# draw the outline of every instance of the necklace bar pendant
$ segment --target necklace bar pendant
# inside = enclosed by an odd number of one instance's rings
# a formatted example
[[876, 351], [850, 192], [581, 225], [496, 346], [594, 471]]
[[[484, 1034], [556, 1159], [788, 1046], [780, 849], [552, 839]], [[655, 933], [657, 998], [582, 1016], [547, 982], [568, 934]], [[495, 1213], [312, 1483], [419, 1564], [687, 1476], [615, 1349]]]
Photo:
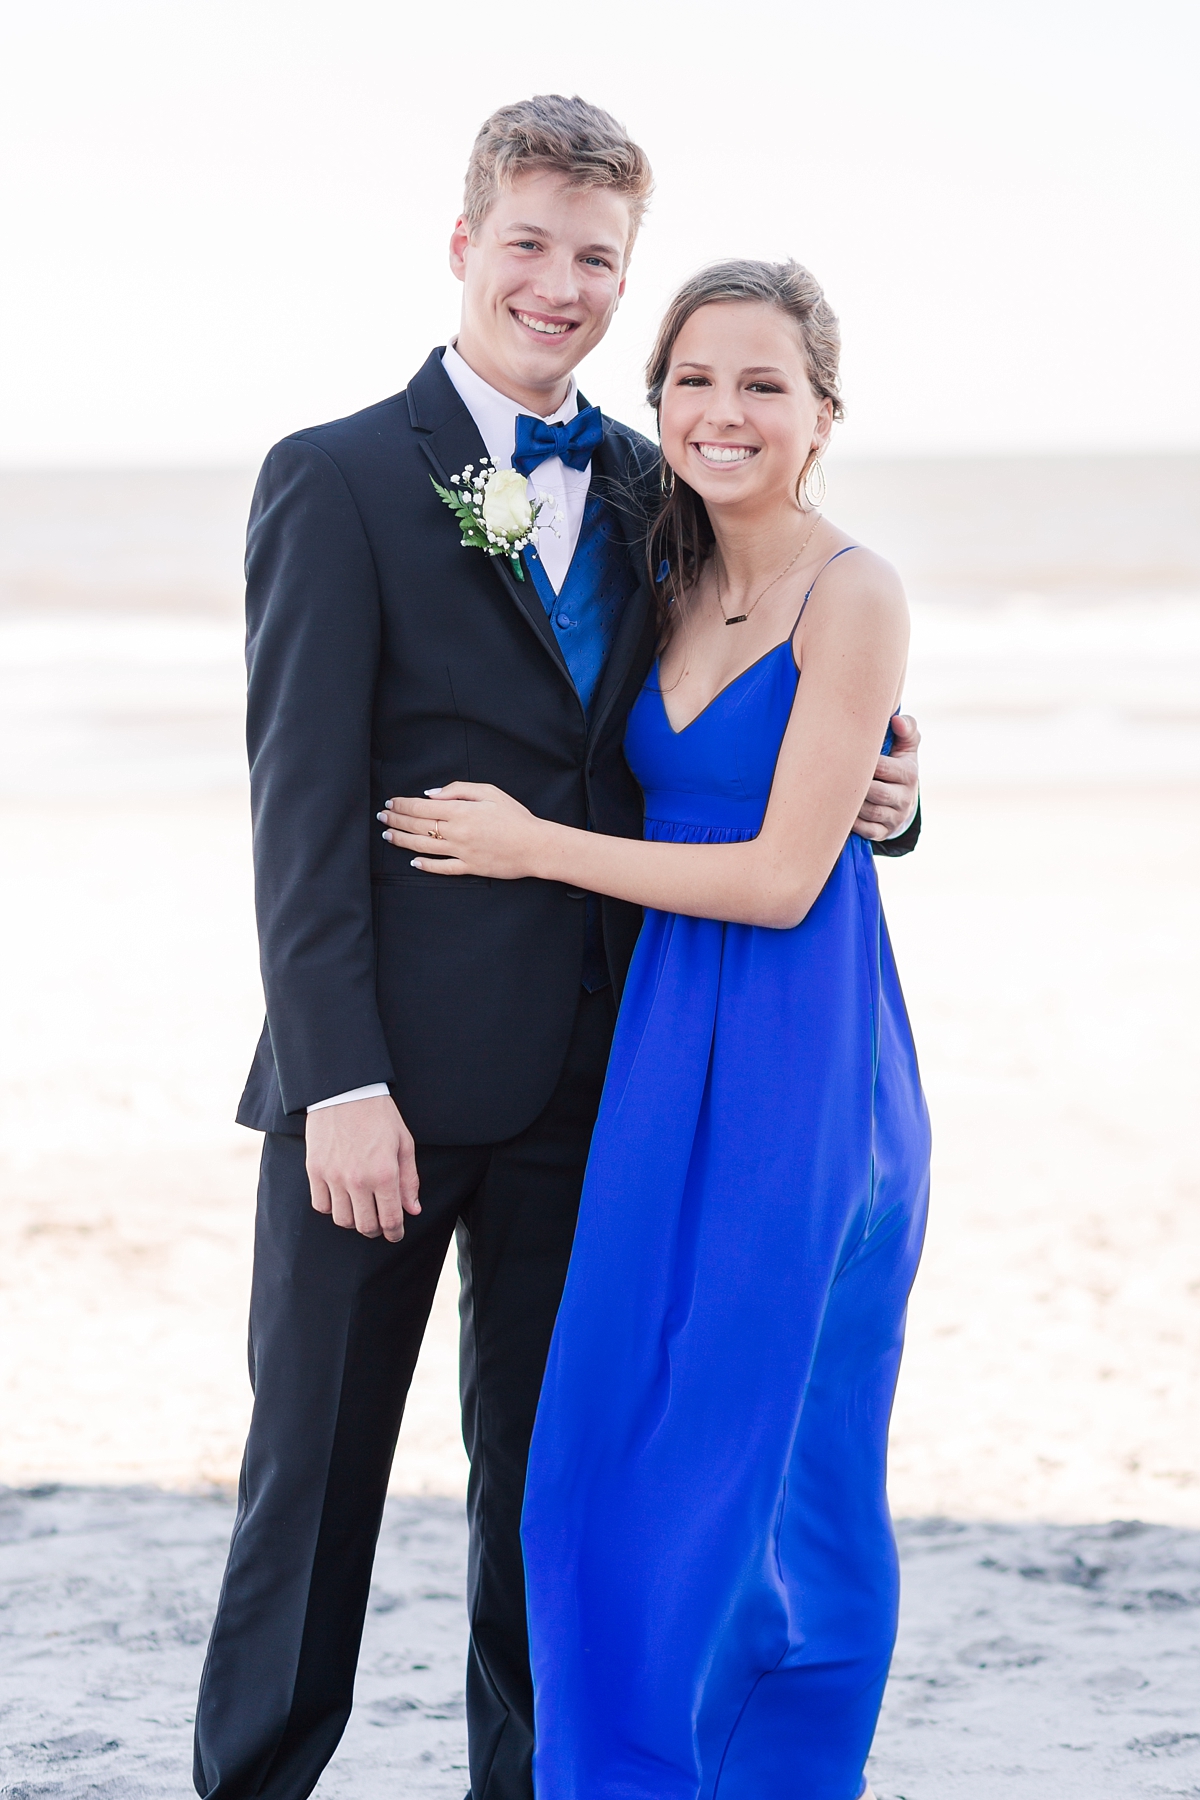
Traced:
[[745, 613], [726, 618], [724, 623], [728, 626], [747, 621], [748, 614]]

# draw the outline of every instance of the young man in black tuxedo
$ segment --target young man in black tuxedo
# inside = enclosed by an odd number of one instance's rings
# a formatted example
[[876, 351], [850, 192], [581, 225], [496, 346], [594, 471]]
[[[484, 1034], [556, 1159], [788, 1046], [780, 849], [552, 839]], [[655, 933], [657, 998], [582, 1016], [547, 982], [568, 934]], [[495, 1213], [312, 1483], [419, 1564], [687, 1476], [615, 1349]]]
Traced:
[[[249, 1334], [254, 1404], [231, 1550], [197, 1706], [195, 1782], [207, 1800], [305, 1800], [347, 1722], [380, 1514], [409, 1382], [450, 1238], [456, 1235], [463, 1286], [462, 1403], [470, 1470], [468, 1725], [472, 1800], [531, 1800], [532, 1709], [519, 1529], [527, 1447], [562, 1284], [620, 989], [640, 923], [636, 908], [543, 882], [442, 881], [384, 842], [374, 816], [386, 799], [461, 778], [495, 783], [545, 817], [638, 837], [643, 804], [621, 751], [626, 716], [652, 661], [657, 634], [643, 543], [658, 484], [657, 448], [580, 400], [571, 372], [610, 326], [651, 184], [647, 158], [605, 112], [549, 95], [498, 111], [479, 132], [450, 256], [465, 293], [456, 346], [434, 351], [404, 392], [351, 418], [295, 434], [270, 451], [253, 502], [247, 553], [249, 717], [257, 902], [267, 1017], [238, 1118], [264, 1133]], [[558, 517], [517, 579], [505, 558], [462, 547], [458, 524], [433, 487], [484, 460], [521, 469]], [[915, 727], [906, 722], [868, 797], [858, 829], [891, 855], [915, 843]]]

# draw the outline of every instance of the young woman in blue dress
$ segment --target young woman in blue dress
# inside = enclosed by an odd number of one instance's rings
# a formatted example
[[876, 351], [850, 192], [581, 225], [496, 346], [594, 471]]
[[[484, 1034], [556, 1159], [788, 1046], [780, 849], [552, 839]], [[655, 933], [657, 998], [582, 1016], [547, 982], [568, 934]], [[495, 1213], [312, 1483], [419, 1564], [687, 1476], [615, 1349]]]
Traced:
[[536, 1793], [552, 1800], [858, 1800], [894, 1641], [899, 1581], [885, 1490], [887, 1429], [927, 1199], [929, 1135], [913, 1044], [883, 918], [870, 846], [851, 831], [901, 696], [909, 634], [905, 599], [895, 571], [819, 514], [820, 460], [840, 411], [837, 322], [814, 278], [798, 266], [737, 262], [702, 271], [669, 307], [647, 372], [664, 454], [664, 505], [649, 546], [664, 602], [662, 652], [628, 720], [625, 753], [646, 794], [645, 841], [618, 840], [540, 820], [498, 789], [458, 782], [427, 798], [392, 801], [388, 836], [437, 873], [547, 879], [641, 903], [647, 914], [625, 991], [531, 1453], [523, 1525], [537, 1718]]

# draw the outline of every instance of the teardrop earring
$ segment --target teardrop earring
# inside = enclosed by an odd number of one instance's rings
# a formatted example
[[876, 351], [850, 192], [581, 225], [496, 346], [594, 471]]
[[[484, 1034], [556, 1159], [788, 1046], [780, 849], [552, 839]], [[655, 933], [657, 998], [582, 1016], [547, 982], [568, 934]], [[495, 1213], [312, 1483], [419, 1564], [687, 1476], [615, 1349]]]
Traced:
[[675, 473], [664, 457], [660, 463], [660, 487], [663, 494], [669, 499], [673, 494], [675, 481]]
[[827, 491], [827, 482], [822, 463], [819, 457], [813, 460], [804, 474], [801, 485], [802, 491], [809, 510], [816, 510], [823, 505]]

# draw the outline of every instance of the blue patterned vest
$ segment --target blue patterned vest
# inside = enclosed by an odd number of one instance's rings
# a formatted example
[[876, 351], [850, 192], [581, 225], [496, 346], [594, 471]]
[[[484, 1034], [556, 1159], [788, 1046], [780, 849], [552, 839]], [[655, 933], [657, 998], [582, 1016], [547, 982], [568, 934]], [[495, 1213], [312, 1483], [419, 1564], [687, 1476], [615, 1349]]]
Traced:
[[[561, 591], [556, 595], [535, 550], [524, 551], [523, 560], [549, 618], [588, 720], [625, 605], [637, 588], [639, 579], [611, 508], [593, 493], [589, 493], [577, 544]], [[598, 900], [588, 896], [582, 985], [592, 993], [609, 982]]]
[[540, 560], [532, 549], [524, 552], [524, 562], [546, 611], [588, 718], [625, 604], [638, 586], [638, 577], [610, 506], [589, 492], [577, 545], [562, 590], [556, 595]]

